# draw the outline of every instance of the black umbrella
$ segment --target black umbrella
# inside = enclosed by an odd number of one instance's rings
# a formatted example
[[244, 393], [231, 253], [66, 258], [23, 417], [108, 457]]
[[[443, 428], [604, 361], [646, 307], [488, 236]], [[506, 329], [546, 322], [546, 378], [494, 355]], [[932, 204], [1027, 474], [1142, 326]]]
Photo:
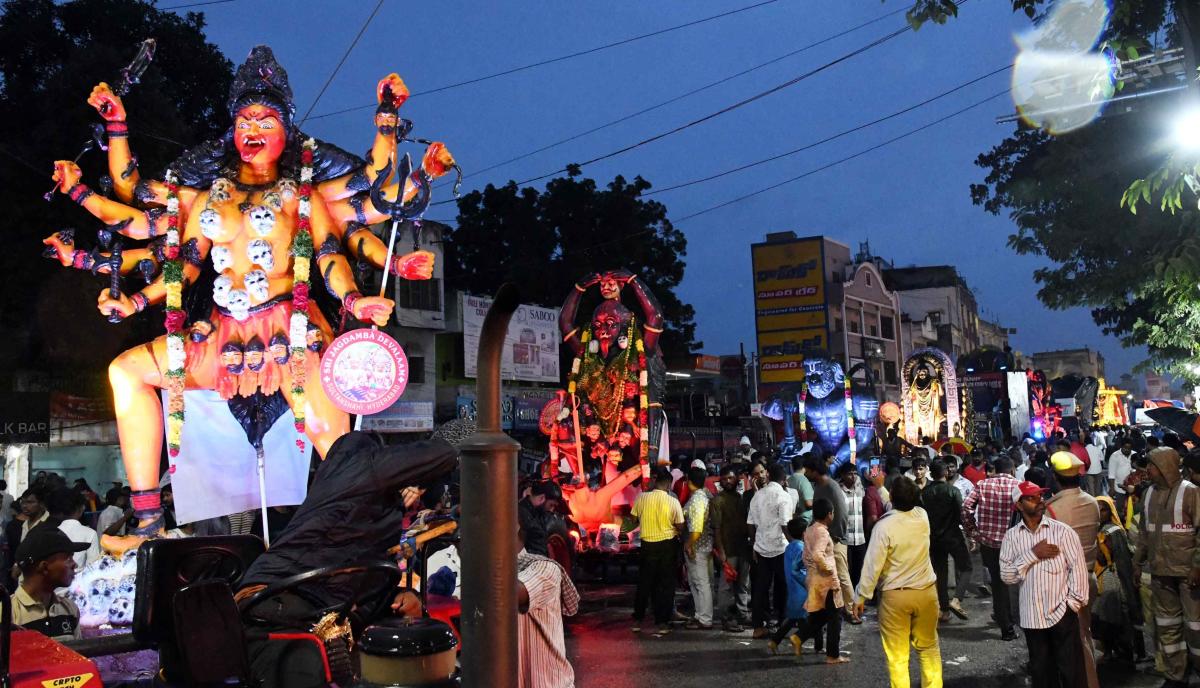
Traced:
[[1150, 409], [1146, 411], [1146, 415], [1162, 426], [1178, 434], [1181, 439], [1200, 444], [1200, 414], [1192, 412], [1172, 406]]

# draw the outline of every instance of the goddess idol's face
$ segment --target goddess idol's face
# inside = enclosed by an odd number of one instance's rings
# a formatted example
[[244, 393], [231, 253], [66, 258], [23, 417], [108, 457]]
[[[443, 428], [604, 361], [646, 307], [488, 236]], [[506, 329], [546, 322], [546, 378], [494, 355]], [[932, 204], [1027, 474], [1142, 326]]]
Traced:
[[287, 135], [280, 112], [265, 105], [253, 104], [240, 109], [235, 118], [234, 143], [242, 163], [260, 166], [277, 162], [285, 147]]

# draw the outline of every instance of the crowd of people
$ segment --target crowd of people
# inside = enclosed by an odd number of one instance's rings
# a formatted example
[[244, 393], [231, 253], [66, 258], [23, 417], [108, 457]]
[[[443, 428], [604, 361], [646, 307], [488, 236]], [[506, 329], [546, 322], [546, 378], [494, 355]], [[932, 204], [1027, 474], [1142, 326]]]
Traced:
[[[972, 448], [960, 443], [906, 445], [885, 432], [874, 456], [840, 462], [805, 443], [806, 453], [784, 461], [753, 450], [748, 441], [720, 465], [694, 460], [690, 466], [660, 467], [633, 502], [623, 527], [640, 532], [640, 553], [631, 630], [662, 637], [676, 629], [750, 631], [773, 653], [789, 642], [797, 655], [808, 641], [834, 665], [849, 661], [838, 647], [842, 624], [861, 624], [866, 607], [873, 605], [893, 686], [908, 686], [910, 654], [916, 652], [924, 686], [941, 685], [939, 626], [970, 618], [964, 602], [971, 593], [991, 598], [993, 623], [1001, 641], [1026, 640], [1033, 686], [1097, 686], [1097, 664], [1153, 662], [1168, 688], [1185, 685], [1191, 661], [1200, 662], [1200, 603], [1191, 586], [1200, 587], [1200, 490], [1200, 450], [1190, 451], [1172, 434], [1146, 435], [1134, 428], [1106, 428], [1068, 438], [1064, 434], [1039, 442], [1027, 436], [1007, 447], [988, 441]], [[526, 530], [545, 534], [556, 528], [555, 504], [563, 498], [554, 484], [535, 484], [520, 509]], [[675, 592], [684, 579], [692, 601], [690, 616], [676, 608]]]

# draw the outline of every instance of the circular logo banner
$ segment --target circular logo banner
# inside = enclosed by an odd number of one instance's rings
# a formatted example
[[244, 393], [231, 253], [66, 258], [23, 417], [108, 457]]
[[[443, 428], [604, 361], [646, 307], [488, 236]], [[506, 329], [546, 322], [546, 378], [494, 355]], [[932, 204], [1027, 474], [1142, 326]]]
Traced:
[[338, 337], [329, 345], [321, 359], [321, 383], [330, 399], [339, 409], [355, 415], [368, 415], [378, 413], [392, 406], [403, 393], [409, 378], [408, 360], [402, 347], [389, 335], [374, 329], [363, 328], [352, 330]]

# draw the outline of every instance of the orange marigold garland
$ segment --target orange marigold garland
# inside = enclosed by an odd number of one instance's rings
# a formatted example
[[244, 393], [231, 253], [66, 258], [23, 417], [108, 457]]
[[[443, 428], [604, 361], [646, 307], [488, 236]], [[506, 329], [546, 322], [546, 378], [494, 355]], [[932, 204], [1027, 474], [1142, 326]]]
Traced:
[[171, 457], [178, 457], [184, 419], [184, 401], [186, 353], [183, 330], [186, 313], [182, 310], [183, 265], [180, 256], [180, 243], [178, 181], [174, 171], [168, 170], [164, 176], [167, 193], [166, 211], [167, 215], [167, 228], [163, 270], [165, 290], [165, 319], [167, 354], [166, 386], [168, 393], [167, 424], [167, 437], [168, 451]]
[[[298, 226], [291, 248], [291, 253], [294, 259], [293, 268], [292, 312], [289, 324], [289, 341], [291, 352], [289, 364], [292, 380], [292, 397], [296, 431], [302, 435], [305, 431], [305, 403], [306, 367], [309, 285], [310, 270], [313, 253], [313, 241], [311, 233], [311, 204], [313, 171], [312, 167], [315, 139], [309, 138], [304, 141], [301, 156], [302, 167], [300, 177], [298, 209]], [[302, 452], [305, 448], [304, 439], [297, 439], [297, 446]]]

